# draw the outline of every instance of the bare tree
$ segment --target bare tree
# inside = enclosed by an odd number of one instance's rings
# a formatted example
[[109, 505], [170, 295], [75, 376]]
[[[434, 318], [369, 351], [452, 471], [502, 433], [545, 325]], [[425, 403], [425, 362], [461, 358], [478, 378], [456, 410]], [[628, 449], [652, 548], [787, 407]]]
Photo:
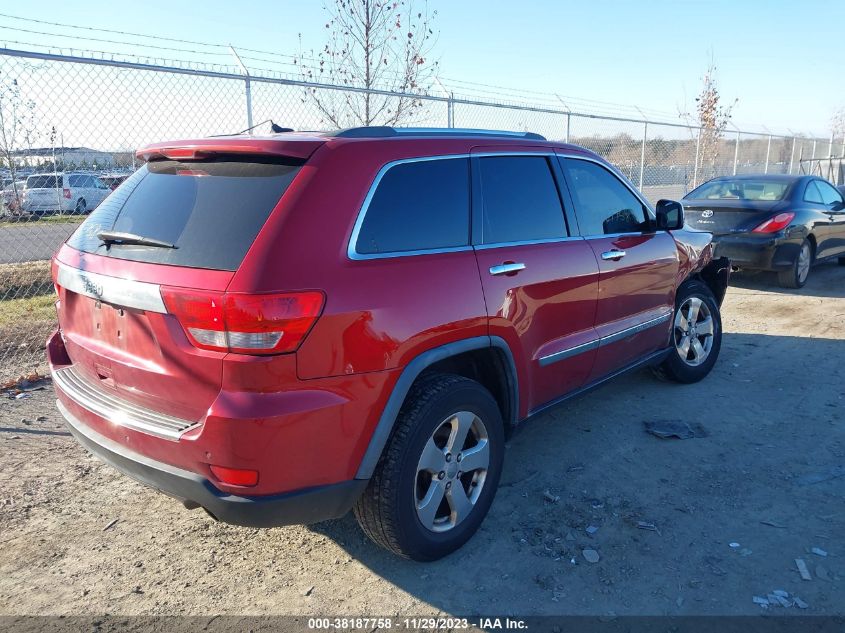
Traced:
[[[425, 93], [432, 81], [438, 64], [428, 58], [434, 44], [432, 24], [437, 12], [429, 12], [427, 3], [414, 0], [334, 0], [333, 5], [324, 7], [330, 16], [325, 26], [328, 33], [327, 42], [320, 52], [298, 60], [303, 78], [309, 81], [349, 87], [381, 90], [412, 95]], [[306, 88], [306, 100], [314, 104], [325, 122], [339, 128], [362, 125], [396, 125], [412, 121], [423, 105], [423, 101], [412, 96], [396, 96], [359, 92]]]
[[9, 79], [0, 77], [0, 158], [9, 170], [12, 184], [14, 206], [19, 210], [21, 193], [17, 187], [17, 171], [16, 154], [21, 142], [33, 138], [35, 127], [35, 103], [31, 100], [24, 99], [17, 79]]
[[696, 166], [699, 170], [702, 178], [707, 178], [715, 175], [720, 146], [725, 130], [730, 121], [733, 109], [738, 101], [738, 98], [728, 105], [722, 105], [721, 96], [718, 90], [715, 64], [711, 61], [702, 79], [702, 88], [695, 100], [695, 114], [681, 112], [681, 116], [691, 125], [700, 128], [698, 144], [698, 162]]
[[835, 109], [831, 117], [831, 123], [830, 121], [832, 139], [835, 141], [837, 138], [841, 138], [843, 143], [843, 155], [845, 155], [845, 104]]

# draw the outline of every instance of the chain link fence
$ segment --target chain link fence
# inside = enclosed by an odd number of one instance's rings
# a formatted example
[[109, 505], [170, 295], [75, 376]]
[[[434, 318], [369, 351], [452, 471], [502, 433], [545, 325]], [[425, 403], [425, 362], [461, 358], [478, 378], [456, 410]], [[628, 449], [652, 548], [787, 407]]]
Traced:
[[[307, 131], [329, 127], [315, 104], [315, 97], [337, 103], [362, 94], [362, 90], [263, 76], [251, 76], [198, 68], [174, 67], [0, 49], [0, 175], [4, 181], [0, 216], [0, 380], [7, 381], [43, 368], [44, 342], [54, 326], [55, 316], [48, 258], [109, 191], [137, 168], [134, 149], [154, 141], [234, 133], [269, 119], [283, 126]], [[546, 107], [441, 96], [399, 95], [375, 91], [389, 111], [411, 97], [417, 102], [411, 123], [416, 126], [479, 128], [538, 132], [551, 140], [563, 140], [589, 148], [612, 162], [653, 202], [661, 198], [680, 198], [693, 187], [715, 176], [738, 173], [798, 173], [819, 164], [818, 159], [845, 156], [845, 139], [821, 139], [729, 131], [716, 138], [697, 128], [677, 124], [599, 116]], [[50, 190], [36, 205], [31, 189]], [[255, 132], [269, 133], [269, 124], [261, 124]], [[843, 178], [841, 159], [837, 179]], [[45, 175], [62, 171], [60, 178]]]

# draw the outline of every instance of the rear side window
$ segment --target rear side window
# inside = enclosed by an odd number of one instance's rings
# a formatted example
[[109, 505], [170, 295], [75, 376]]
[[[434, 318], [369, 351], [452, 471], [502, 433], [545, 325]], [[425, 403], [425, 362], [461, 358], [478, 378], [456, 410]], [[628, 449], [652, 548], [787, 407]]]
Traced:
[[837, 203], [842, 203], [843, 199], [839, 192], [831, 185], [826, 182], [817, 180], [815, 183], [821, 195], [823, 204], [830, 205]]
[[358, 235], [355, 251], [359, 254], [395, 253], [467, 246], [469, 242], [470, 195], [469, 190], [469, 160], [464, 158], [414, 161], [395, 165], [385, 172], [378, 183], [367, 208]]
[[502, 156], [479, 158], [480, 167], [483, 215], [482, 241], [486, 244], [559, 238], [567, 236], [564, 214], [557, 188], [547, 158], [543, 156]]
[[821, 193], [816, 184], [816, 181], [812, 181], [807, 185], [804, 196], [804, 201], [813, 203], [822, 204], [823, 202]]
[[51, 189], [62, 188], [61, 176], [36, 175], [27, 177], [26, 185], [28, 189], [40, 189], [44, 188]]
[[568, 185], [572, 196], [580, 229], [582, 235], [589, 236], [623, 233], [640, 232], [646, 229], [645, 223], [647, 215], [646, 207], [615, 175], [600, 165], [589, 161], [566, 158], [563, 162]]
[[[211, 160], [183, 162], [170, 160], [152, 161], [142, 167], [106, 198], [68, 240], [70, 246], [82, 251], [126, 260], [220, 270], [236, 270], [278, 201], [300, 169], [302, 161], [255, 157], [243, 158], [222, 156]], [[114, 244], [107, 249], [95, 235], [102, 230], [130, 233], [175, 244], [176, 249]]]

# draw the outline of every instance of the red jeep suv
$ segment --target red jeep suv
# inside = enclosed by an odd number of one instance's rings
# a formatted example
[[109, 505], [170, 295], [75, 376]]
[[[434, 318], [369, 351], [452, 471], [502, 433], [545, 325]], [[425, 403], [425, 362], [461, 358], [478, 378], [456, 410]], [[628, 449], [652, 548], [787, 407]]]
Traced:
[[706, 377], [717, 359], [722, 335], [719, 308], [728, 283], [729, 261], [712, 259], [711, 234], [684, 229], [680, 203], [660, 200], [655, 211], [617, 170], [587, 150], [526, 133], [373, 127], [326, 133], [282, 133], [267, 137], [236, 136], [155, 144], [137, 152], [146, 162], [99, 206], [58, 251], [53, 262], [59, 326], [47, 347], [59, 408], [78, 442], [126, 474], [224, 522], [259, 527], [316, 522], [354, 512], [364, 531], [377, 543], [404, 557], [430, 561], [457, 549], [476, 531], [491, 505], [501, 473], [506, 438], [531, 416], [635, 367], [651, 366], [664, 377], [687, 383]]

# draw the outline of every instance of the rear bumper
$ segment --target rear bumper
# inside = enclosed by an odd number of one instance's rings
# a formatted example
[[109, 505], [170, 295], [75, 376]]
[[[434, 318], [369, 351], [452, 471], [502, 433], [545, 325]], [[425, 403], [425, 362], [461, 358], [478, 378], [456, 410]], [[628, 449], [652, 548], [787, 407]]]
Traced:
[[221, 492], [206, 479], [196, 474], [149, 458], [133, 451], [89, 428], [72, 414], [61, 402], [57, 400], [57, 405], [75, 439], [98, 458], [139, 482], [185, 502], [188, 507], [202, 506], [216, 519], [231, 524], [252, 527], [268, 527], [296, 524], [307, 524], [340, 517], [347, 513], [366, 487], [367, 480], [353, 480], [270, 496], [238, 496]]
[[75, 205], [74, 201], [61, 197], [61, 200], [41, 200], [35, 201], [23, 200], [21, 206], [22, 210], [33, 213], [67, 212], [75, 209]]
[[[61, 335], [56, 331], [46, 346], [58, 404], [75, 437], [91, 452], [137, 480], [185, 502], [190, 507], [202, 506], [221, 521], [250, 526], [267, 526], [314, 522], [344, 515], [368, 483], [356, 474], [386, 396], [395, 382], [391, 372], [367, 374], [367, 380], [347, 376], [300, 382], [274, 373], [267, 378], [272, 391], [229, 391], [222, 389], [201, 419], [188, 421], [174, 418], [126, 399], [128, 393], [101, 386], [69, 358]], [[218, 482], [209, 465], [258, 471], [260, 477], [253, 488]], [[247, 384], [253, 374], [237, 375], [239, 384]]]
[[749, 233], [714, 236], [715, 252], [714, 257], [728, 257], [733, 265], [739, 268], [765, 270], [781, 270], [789, 267], [793, 264], [801, 245], [801, 239], [789, 238], [782, 233], [756, 235]]

